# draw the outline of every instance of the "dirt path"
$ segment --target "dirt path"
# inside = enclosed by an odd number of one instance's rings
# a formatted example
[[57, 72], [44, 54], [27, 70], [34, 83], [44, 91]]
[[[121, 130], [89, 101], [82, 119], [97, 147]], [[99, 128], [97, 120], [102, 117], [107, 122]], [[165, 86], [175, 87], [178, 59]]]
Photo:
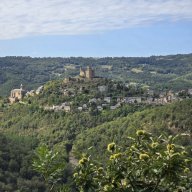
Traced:
[[69, 152], [69, 164], [70, 162], [73, 166], [77, 166], [78, 165], [78, 161], [74, 156], [72, 152]]

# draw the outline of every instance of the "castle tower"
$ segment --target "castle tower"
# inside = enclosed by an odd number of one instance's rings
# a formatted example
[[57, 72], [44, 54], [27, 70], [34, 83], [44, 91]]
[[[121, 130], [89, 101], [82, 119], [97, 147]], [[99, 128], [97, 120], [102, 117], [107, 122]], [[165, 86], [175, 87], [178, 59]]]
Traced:
[[95, 78], [94, 77], [94, 70], [89, 66], [88, 66], [86, 71], [85, 72], [86, 78], [91, 79]]
[[81, 67], [80, 70], [80, 75], [78, 76], [85, 78], [86, 76], [85, 72]]

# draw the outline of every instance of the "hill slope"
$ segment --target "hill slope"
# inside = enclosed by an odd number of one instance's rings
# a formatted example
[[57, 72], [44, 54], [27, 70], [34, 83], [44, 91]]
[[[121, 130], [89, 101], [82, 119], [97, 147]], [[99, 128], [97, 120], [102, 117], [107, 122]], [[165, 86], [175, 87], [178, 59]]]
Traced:
[[[172, 134], [186, 132], [192, 134], [192, 121], [191, 117], [192, 113], [192, 101], [190, 98], [189, 100], [185, 100], [181, 102], [174, 103], [170, 105], [162, 106], [151, 109], [147, 109], [127, 116], [128, 117], [123, 117], [113, 121], [105, 123], [94, 128], [88, 130], [79, 135], [76, 139], [74, 146], [74, 151], [77, 155], [87, 151], [88, 148], [92, 146], [90, 152], [95, 158], [95, 155], [100, 158], [103, 157], [106, 150], [107, 144], [111, 142], [116, 142], [122, 146], [126, 146], [127, 137], [134, 133], [138, 129], [144, 129], [155, 134], [159, 135], [164, 132], [167, 133]], [[188, 145], [192, 143], [191, 140], [186, 140], [182, 143]]]
[[94, 67], [98, 76], [139, 83], [151, 86], [154, 88], [161, 88], [166, 87], [176, 89], [180, 89], [192, 87], [192, 81], [191, 77], [192, 69], [192, 54], [188, 54], [184, 55], [155, 56], [149, 57], [123, 57], [91, 58], [74, 57], [66, 58], [42, 58], [20, 57], [0, 57], [0, 96], [7, 96], [12, 88], [17, 88], [22, 83], [28, 90], [36, 88], [51, 79], [60, 79], [65, 77], [78, 75], [80, 67], [85, 67], [89, 65]]

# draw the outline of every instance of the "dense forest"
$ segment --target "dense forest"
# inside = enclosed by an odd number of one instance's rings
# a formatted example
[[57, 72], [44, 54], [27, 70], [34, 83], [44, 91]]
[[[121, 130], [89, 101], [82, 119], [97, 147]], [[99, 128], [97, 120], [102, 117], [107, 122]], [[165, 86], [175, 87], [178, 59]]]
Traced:
[[[59, 149], [59, 154], [63, 154], [61, 162], [65, 161], [66, 165], [63, 174], [63, 183], [68, 186], [73, 186], [72, 178], [72, 168], [70, 164], [70, 156], [71, 152], [76, 159], [80, 158], [82, 153], [91, 155], [92, 158], [102, 160], [104, 161], [107, 157], [106, 149], [109, 142], [115, 142], [119, 145], [125, 146], [129, 143], [126, 142], [127, 137], [131, 136], [139, 129], [143, 129], [155, 135], [158, 135], [162, 133], [174, 135], [178, 133], [187, 133], [191, 134], [191, 119], [192, 99], [188, 99], [164, 106], [153, 106], [141, 104], [131, 104], [123, 106], [114, 110], [106, 110], [100, 113], [82, 112], [68, 113], [62, 112], [46, 111], [33, 104], [26, 105], [18, 103], [8, 107], [4, 106], [2, 109], [0, 127], [3, 134], [2, 138], [9, 138], [1, 147], [2, 154], [6, 151], [8, 162], [7, 168], [11, 173], [14, 168], [17, 173], [12, 174], [13, 184], [8, 180], [2, 180], [2, 185], [4, 190], [11, 191], [12, 187], [25, 191], [22, 187], [26, 186], [26, 191], [29, 186], [33, 189], [33, 186], [30, 181], [38, 182], [38, 185], [32, 191], [43, 191], [46, 189], [46, 185], [42, 184], [42, 177], [39, 177], [37, 173], [31, 170], [32, 160], [35, 154], [34, 149], [39, 145], [43, 145], [45, 144], [51, 148]], [[21, 180], [31, 179], [25, 185], [20, 183], [20, 180], [15, 180], [17, 176], [23, 173], [20, 171], [26, 169], [30, 171], [26, 173], [25, 177], [21, 175]], [[179, 141], [179, 143], [187, 147], [185, 148], [190, 148], [191, 144], [191, 137]], [[1, 157], [4, 162], [6, 160], [3, 154]], [[20, 154], [19, 158], [17, 163], [17, 154]], [[2, 175], [4, 175], [6, 170], [2, 170]], [[12, 145], [18, 149], [11, 148]], [[14, 158], [14, 162], [10, 159]], [[6, 147], [3, 147], [5, 143]]]
[[38, 174], [33, 170], [32, 165], [33, 150], [38, 146], [38, 140], [34, 138], [30, 137], [21, 137], [12, 135], [8, 135], [0, 134], [0, 191], [21, 191], [25, 192], [32, 191], [45, 191], [46, 188], [44, 183], [39, 174]]
[[[137, 129], [143, 129], [156, 135], [160, 135], [162, 133], [174, 135], [183, 132], [191, 134], [192, 130], [191, 125], [192, 127], [192, 122], [191, 118], [192, 112], [192, 100], [190, 99], [184, 101], [175, 103], [170, 105], [157, 107], [151, 109], [147, 109], [140, 111], [138, 111], [125, 117], [119, 118], [110, 122], [107, 122], [92, 129], [90, 129], [78, 135], [75, 141], [73, 148], [74, 152], [78, 155], [81, 155], [82, 153], [86, 153], [86, 149], [91, 147], [91, 150], [89, 152], [94, 158], [98, 158], [105, 157], [105, 151], [107, 144], [111, 142], [115, 142], [120, 145], [125, 145], [127, 137], [133, 135]], [[184, 145], [191, 146], [191, 139], [182, 141], [180, 142]]]
[[[146, 86], [156, 89], [161, 93], [167, 94], [170, 88], [174, 90], [182, 90], [192, 87], [191, 75], [192, 71], [192, 54], [186, 55], [154, 56], [147, 58], [48, 58], [13, 57], [0, 58], [0, 175], [0, 191], [42, 192], [47, 191], [78, 191], [78, 180], [84, 179], [79, 176], [74, 180], [74, 170], [79, 170], [78, 175], [85, 171], [86, 175], [88, 170], [84, 170], [84, 164], [90, 168], [89, 158], [99, 162], [94, 167], [111, 170], [110, 158], [116, 163], [116, 159], [121, 159], [123, 164], [130, 163], [116, 154], [109, 157], [108, 143], [120, 148], [120, 152], [136, 154], [138, 149], [147, 156], [145, 151], [141, 151], [140, 140], [134, 143], [139, 148], [126, 152], [131, 142], [127, 139], [137, 137], [139, 129], [143, 133], [147, 132], [162, 144], [163, 151], [161, 155], [166, 157], [157, 163], [167, 163], [166, 158], [174, 152], [166, 148], [177, 146], [174, 156], [178, 156], [178, 151], [185, 148], [189, 157], [192, 157], [191, 147], [192, 119], [192, 101], [190, 94], [182, 91], [177, 94], [173, 92], [178, 99], [163, 104], [146, 102], [148, 97], [152, 97], [146, 90]], [[29, 89], [34, 89], [43, 84], [42, 92], [24, 97], [20, 102], [9, 104], [7, 96], [12, 88], [17, 88], [21, 82]], [[104, 77], [90, 80], [82, 79], [72, 79], [66, 83], [63, 77], [78, 76], [80, 67], [85, 67], [90, 64], [96, 71], [96, 76]], [[181, 138], [173, 145], [169, 144], [177, 134], [187, 134], [188, 138]], [[188, 169], [182, 163], [184, 156], [173, 161], [183, 169]], [[125, 102], [124, 98], [140, 98], [141, 101]], [[137, 153], [135, 157], [137, 161], [142, 161], [141, 165], [145, 167], [145, 162]], [[142, 136], [143, 142], [156, 143], [151, 136], [146, 140]], [[138, 86], [130, 86], [130, 82], [138, 83]], [[64, 110], [63, 106], [70, 106], [70, 110]], [[158, 98], [160, 94], [153, 94], [153, 98]], [[101, 92], [99, 88], [108, 88]], [[108, 172], [102, 172], [104, 178]], [[157, 166], [153, 161], [150, 166]], [[99, 186], [94, 186], [98, 191], [100, 190]], [[156, 188], [153, 182], [150, 187]], [[140, 173], [145, 174], [142, 168]], [[164, 188], [166, 183], [161, 182]], [[106, 188], [103, 182], [101, 187]], [[56, 190], [55, 186], [62, 187]], [[177, 169], [175, 174], [180, 174]], [[162, 140], [159, 135], [166, 139]], [[190, 188], [190, 182], [187, 187]]]
[[144, 86], [151, 86], [152, 88], [161, 89], [170, 88], [178, 90], [189, 88], [192, 86], [192, 54], [188, 54], [184, 55], [155, 56], [147, 57], [123, 57], [91, 58], [76, 57], [62, 58], [42, 58], [20, 57], [0, 57], [0, 96], [8, 96], [11, 89], [16, 88], [22, 83], [28, 91], [29, 90], [34, 89], [48, 81], [54, 79], [62, 79], [65, 77], [73, 77], [79, 74], [80, 67], [92, 66], [95, 70], [97, 76], [120, 80], [127, 82], [141, 83]]

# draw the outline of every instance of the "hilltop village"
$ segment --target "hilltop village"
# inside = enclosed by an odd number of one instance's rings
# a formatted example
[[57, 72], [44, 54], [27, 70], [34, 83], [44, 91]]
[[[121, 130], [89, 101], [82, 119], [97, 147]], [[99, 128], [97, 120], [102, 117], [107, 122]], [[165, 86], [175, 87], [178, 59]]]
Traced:
[[71, 112], [80, 111], [78, 112], [94, 110], [95, 111], [101, 111], [106, 109], [113, 110], [125, 104], [140, 104], [163, 105], [178, 101], [184, 98], [188, 98], [192, 96], [192, 89], [182, 90], [178, 92], [174, 92], [170, 90], [166, 91], [155, 91], [148, 88], [142, 88], [140, 84], [118, 82], [111, 80], [98, 77], [95, 76], [95, 71], [89, 66], [85, 69], [80, 68], [79, 76], [75, 78], [66, 78], [57, 84], [53, 85], [52, 81], [48, 83], [39, 87], [35, 90], [28, 91], [24, 89], [22, 84], [19, 89], [13, 89], [10, 94], [9, 100], [10, 104], [17, 102], [24, 103], [25, 105], [26, 101], [30, 101], [37, 97], [39, 101], [43, 100], [41, 106], [44, 110], [59, 111]]

